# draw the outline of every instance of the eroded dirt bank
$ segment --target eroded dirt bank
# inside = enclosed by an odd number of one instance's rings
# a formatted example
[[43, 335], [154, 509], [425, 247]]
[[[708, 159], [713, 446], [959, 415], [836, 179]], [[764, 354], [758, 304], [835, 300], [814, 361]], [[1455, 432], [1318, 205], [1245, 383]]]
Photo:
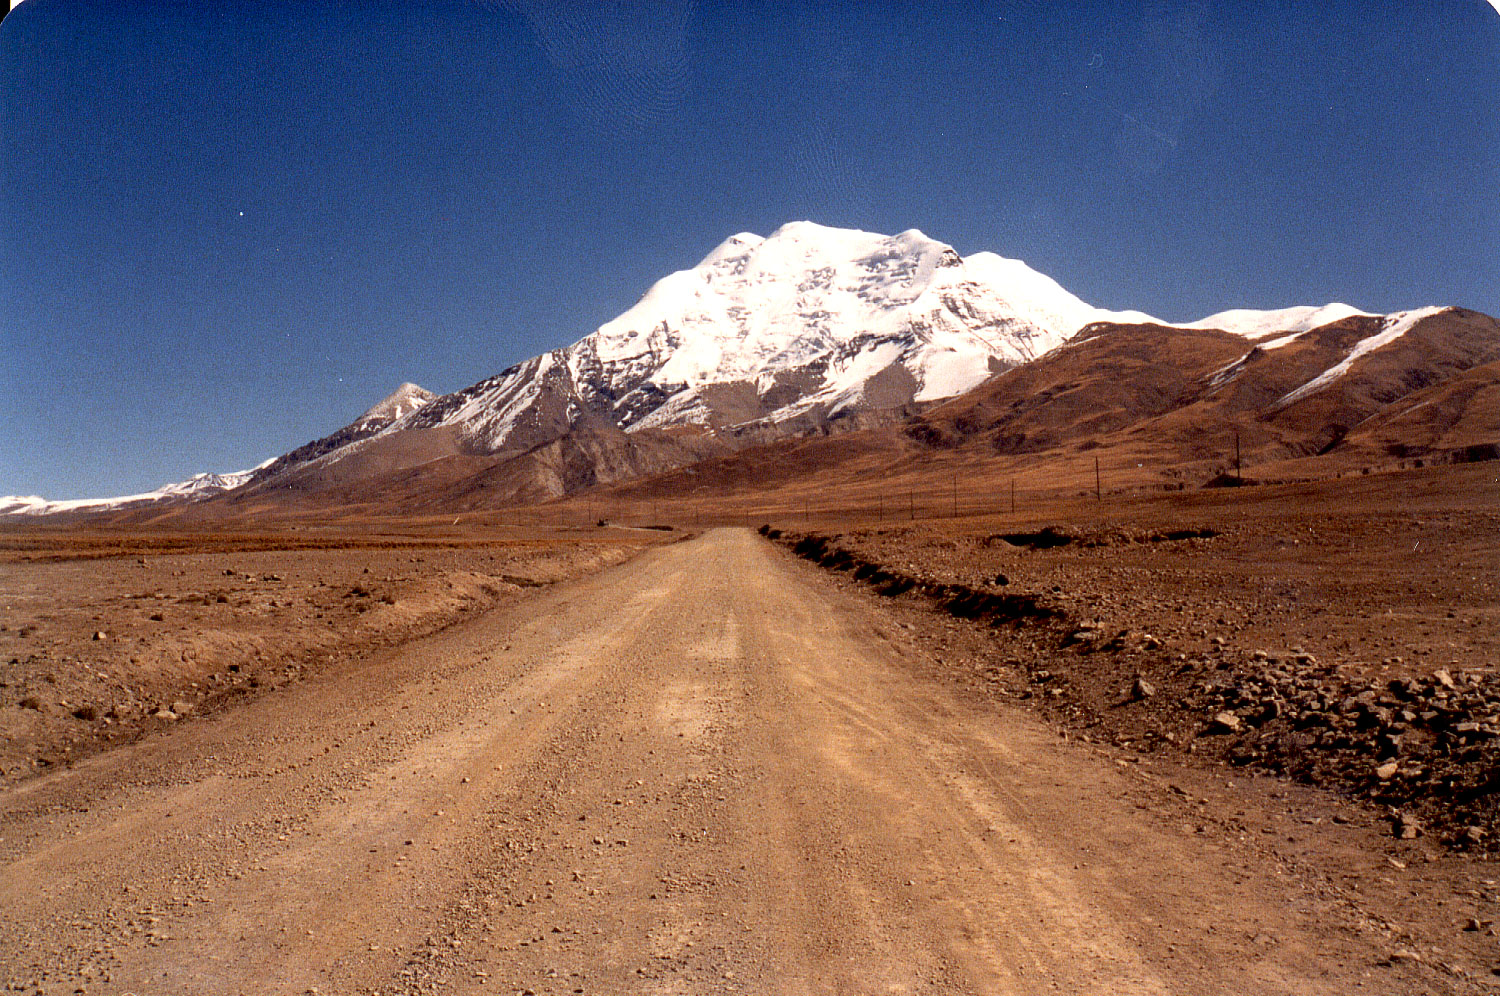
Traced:
[[1339, 822], [1331, 800], [1247, 778], [1230, 783], [1154, 760], [1123, 765], [944, 678], [934, 653], [872, 601], [744, 530], [719, 530], [591, 576], [530, 592], [513, 604], [408, 645], [337, 664], [270, 694], [7, 789], [0, 798], [0, 977], [25, 991], [126, 993], [1326, 993], [1465, 993], [1486, 991], [1495, 940], [1433, 927], [1434, 917], [1479, 916], [1494, 906], [1493, 884], [1463, 877], [1474, 864], [1420, 863], [1399, 877], [1366, 828]]
[[1238, 766], [1279, 772], [1365, 800], [1395, 835], [1433, 837], [1472, 854], [1500, 854], [1500, 511], [1500, 489], [1476, 471], [1438, 472], [1142, 502], [1074, 506], [1062, 515], [878, 524], [823, 533], [776, 533], [801, 555], [895, 603], [912, 603], [973, 624], [943, 634], [951, 674], [1001, 699], [1022, 701], [1089, 738], [1135, 751], [1196, 755]]

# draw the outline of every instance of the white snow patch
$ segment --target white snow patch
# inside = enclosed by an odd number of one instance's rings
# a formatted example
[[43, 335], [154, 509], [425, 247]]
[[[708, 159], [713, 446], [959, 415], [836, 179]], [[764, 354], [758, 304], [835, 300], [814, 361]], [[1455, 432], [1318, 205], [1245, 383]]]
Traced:
[[986, 357], [974, 355], [978, 351], [938, 348], [927, 352], [921, 365], [921, 386], [914, 396], [914, 401], [927, 401], [955, 396], [976, 387], [990, 376]]
[[1193, 322], [1176, 324], [1170, 327], [1221, 330], [1252, 339], [1257, 339], [1276, 333], [1294, 333], [1270, 343], [1262, 344], [1262, 348], [1278, 348], [1290, 342], [1299, 334], [1354, 315], [1374, 316], [1346, 304], [1336, 302], [1321, 306], [1298, 306], [1274, 310], [1234, 309], [1221, 312]]
[[1267, 351], [1278, 349], [1290, 344], [1295, 341], [1303, 335], [1305, 331], [1297, 331], [1257, 344], [1260, 349]]
[[1384, 317], [1381, 331], [1360, 341], [1340, 362], [1284, 396], [1276, 404], [1277, 408], [1285, 407], [1322, 389], [1344, 375], [1358, 359], [1371, 352], [1395, 341], [1405, 334], [1420, 321], [1449, 309], [1448, 305], [1393, 313]]
[[884, 342], [830, 365], [825, 377], [825, 387], [809, 401], [808, 407], [820, 402], [827, 402], [830, 406], [830, 414], [841, 411], [855, 404], [863, 398], [867, 381], [899, 360], [902, 352], [901, 344], [896, 342]]
[[1233, 380], [1244, 368], [1252, 353], [1247, 353], [1210, 374], [1209, 379], [1209, 389], [1216, 389]]

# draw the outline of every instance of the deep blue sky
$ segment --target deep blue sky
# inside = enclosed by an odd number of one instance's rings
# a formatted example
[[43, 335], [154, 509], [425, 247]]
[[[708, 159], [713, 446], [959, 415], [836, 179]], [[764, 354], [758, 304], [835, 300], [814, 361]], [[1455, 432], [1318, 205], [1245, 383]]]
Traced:
[[338, 428], [404, 380], [453, 391], [532, 354], [573, 341], [628, 307], [659, 276], [692, 264], [727, 235], [802, 219], [890, 233], [914, 227], [959, 248], [1022, 258], [1089, 302], [1183, 321], [1223, 309], [1343, 301], [1374, 312], [1449, 302], [1500, 315], [1500, 18], [1483, 0], [1321, 2], [888, 4], [428, 2], [150, 2], [27, 0], [0, 27], [0, 492], [75, 498], [142, 490], [204, 470], [238, 470]]

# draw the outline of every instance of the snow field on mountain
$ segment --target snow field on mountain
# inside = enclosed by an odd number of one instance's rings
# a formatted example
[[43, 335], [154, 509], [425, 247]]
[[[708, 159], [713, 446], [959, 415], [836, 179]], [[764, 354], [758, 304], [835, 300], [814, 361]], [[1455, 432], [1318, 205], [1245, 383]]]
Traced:
[[1174, 324], [1177, 328], [1214, 329], [1230, 332], [1251, 339], [1258, 339], [1278, 332], [1287, 334], [1275, 340], [1260, 344], [1262, 349], [1275, 349], [1290, 343], [1302, 333], [1351, 316], [1373, 317], [1371, 314], [1341, 303], [1334, 302], [1323, 306], [1299, 306], [1274, 310], [1230, 309], [1193, 322]]
[[[285, 469], [333, 464], [397, 432], [451, 425], [477, 453], [539, 445], [586, 418], [605, 419], [625, 430], [783, 421], [812, 412], [832, 416], [870, 406], [941, 400], [970, 391], [999, 370], [1027, 363], [1063, 344], [1083, 327], [1096, 322], [1167, 325], [1140, 311], [1113, 312], [1091, 306], [1021, 261], [982, 251], [966, 258], [914, 228], [893, 236], [795, 221], [765, 237], [743, 232], [726, 239], [692, 268], [663, 276], [633, 307], [570, 346], [542, 354], [464, 389], [439, 398], [408, 382], [347, 427], [361, 437], [288, 463]], [[1234, 309], [1175, 327], [1225, 330], [1255, 341], [1262, 350], [1282, 348], [1313, 328], [1366, 312], [1335, 303], [1264, 311]], [[244, 485], [255, 471], [201, 476], [140, 495], [58, 502], [32, 497], [0, 499], [0, 514], [40, 514], [210, 494]], [[1284, 397], [1287, 405], [1336, 381], [1363, 355], [1394, 341], [1419, 321], [1443, 309], [1429, 308], [1389, 316], [1381, 332], [1358, 344], [1343, 361]], [[1216, 373], [1215, 384], [1232, 379], [1242, 360]], [[882, 386], [873, 400], [867, 395], [873, 382]]]
[[1421, 320], [1447, 310], [1445, 305], [1398, 312], [1385, 316], [1381, 331], [1360, 341], [1340, 362], [1278, 400], [1276, 407], [1286, 407], [1322, 389], [1346, 374], [1357, 360], [1375, 350], [1394, 342], [1408, 332]]

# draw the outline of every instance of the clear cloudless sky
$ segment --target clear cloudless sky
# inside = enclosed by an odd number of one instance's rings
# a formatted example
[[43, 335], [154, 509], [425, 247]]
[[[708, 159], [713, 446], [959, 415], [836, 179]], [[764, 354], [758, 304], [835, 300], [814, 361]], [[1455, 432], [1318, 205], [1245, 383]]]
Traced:
[[66, 498], [138, 492], [203, 470], [239, 470], [338, 428], [407, 379], [446, 393], [531, 355], [572, 342], [630, 306], [658, 277], [693, 264], [728, 235], [800, 219], [890, 233], [914, 227], [959, 249], [1020, 257], [1090, 303], [1186, 321], [1228, 308], [1345, 302], [1372, 312], [1453, 303], [1500, 315], [1500, 14], [1484, 0], [1278, 0], [931, 3], [584, 2], [395, 0], [25, 0], [0, 27], [0, 492]]

